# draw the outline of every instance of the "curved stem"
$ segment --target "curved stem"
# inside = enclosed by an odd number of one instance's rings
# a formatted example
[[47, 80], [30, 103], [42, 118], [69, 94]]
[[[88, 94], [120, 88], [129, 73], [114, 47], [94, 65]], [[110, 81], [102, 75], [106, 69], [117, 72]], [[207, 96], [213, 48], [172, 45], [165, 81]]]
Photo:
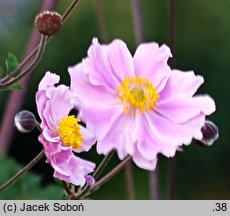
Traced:
[[[21, 72], [21, 71], [29, 62], [33, 60], [39, 51], [40, 47], [40, 45], [36, 47], [22, 62], [10, 75], [0, 80], [0, 90], [6, 87], [5, 85], [9, 86], [10, 84], [8, 85], [9, 80], [14, 77], [22, 73]], [[66, 22], [66, 21], [72, 13], [75, 8], [80, 0], [74, 0], [66, 11], [63, 15], [63, 23]], [[50, 40], [53, 36], [48, 36], [47, 39], [46, 43]], [[21, 77], [17, 77], [20, 79], [21, 79]]]
[[37, 66], [41, 59], [45, 49], [46, 45], [47, 37], [43, 35], [42, 34], [39, 46], [38, 51], [35, 58], [31, 64], [24, 70], [26, 71], [21, 72], [21, 73], [10, 81], [9, 81], [1, 86], [0, 89], [2, 89], [6, 88], [20, 80], [20, 79], [29, 73]]
[[4, 184], [0, 187], [0, 192], [1, 192], [11, 185], [15, 182], [24, 174], [30, 170], [37, 162], [41, 160], [44, 155], [44, 150], [42, 150], [34, 159], [21, 170], [14, 176]]

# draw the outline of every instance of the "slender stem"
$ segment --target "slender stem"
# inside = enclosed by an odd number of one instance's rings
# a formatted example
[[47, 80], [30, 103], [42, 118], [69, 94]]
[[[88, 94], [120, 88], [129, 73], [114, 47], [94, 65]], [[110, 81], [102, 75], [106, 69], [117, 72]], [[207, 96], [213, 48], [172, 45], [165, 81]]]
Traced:
[[5, 83], [11, 79], [9, 78], [11, 78], [19, 74], [22, 69], [26, 66], [26, 64], [34, 58], [37, 52], [39, 47], [35, 47], [37, 48], [33, 50], [20, 64], [12, 73], [11, 71], [11, 74], [7, 76], [2, 79], [1, 80], [0, 84], [3, 85], [1, 84]]
[[[3, 84], [9, 81], [12, 77], [16, 76], [21, 73], [20, 71], [33, 59], [39, 50], [40, 46], [37, 46], [22, 62], [10, 75], [0, 80], [0, 90], [2, 85], [3, 87]], [[63, 24], [67, 20], [75, 8], [77, 4], [80, 0], [74, 0], [66, 11], [63, 15]], [[48, 36], [50, 37], [47, 37], [46, 44], [50, 39], [54, 36]]]
[[67, 195], [69, 199], [73, 199], [71, 198], [75, 196], [75, 194], [70, 188], [68, 184], [69, 183], [67, 183], [64, 181], [62, 182]]
[[[31, 169], [35, 164], [41, 160], [44, 155], [45, 155], [44, 150], [42, 150], [36, 157], [21, 170], [14, 176], [3, 185], [0, 188], [0, 192], [1, 192], [7, 188], [9, 186], [15, 182], [23, 175]], [[36, 121], [35, 125], [36, 127], [39, 131], [40, 132], [42, 132], [42, 130], [39, 123]]]
[[116, 151], [112, 151], [108, 153], [103, 159], [93, 174], [93, 176], [95, 179], [96, 180], [100, 175], [103, 171], [104, 169], [107, 165], [110, 160], [113, 156], [115, 152]]
[[81, 0], [74, 0], [66, 11], [63, 15], [62, 18], [63, 16], [63, 22], [65, 22], [72, 13], [75, 8], [77, 5], [77, 3]]
[[[31, 73], [26, 76], [20, 81], [23, 85], [24, 89], [20, 91], [12, 91], [10, 92], [4, 112], [1, 126], [0, 127], [0, 152], [6, 154], [9, 148], [9, 146], [14, 136], [13, 135], [15, 131], [13, 127], [8, 126], [13, 125], [14, 119], [15, 114], [20, 111], [21, 108], [24, 102], [25, 97], [27, 88], [31, 83], [30, 82], [32, 76], [34, 71], [31, 72]], [[23, 59], [31, 53], [38, 45], [40, 41], [40, 37], [41, 37], [40, 33], [34, 28], [32, 32], [26, 47]], [[54, 10], [56, 6], [57, 2], [57, 0], [43, 0], [43, 2], [39, 11], [48, 10]], [[25, 69], [24, 67], [21, 69]], [[36, 54], [36, 52], [33, 53]]]
[[[104, 169], [105, 168], [112, 157], [114, 155], [115, 151], [114, 150], [110, 152], [103, 158], [103, 159], [93, 174], [94, 179], [96, 180], [100, 175], [102, 173]], [[89, 184], [88, 186], [87, 184], [86, 186], [82, 188], [81, 192], [77, 194], [74, 198], [75, 199], [79, 199], [77, 198], [86, 194], [90, 188]]]
[[125, 168], [125, 176], [127, 184], [127, 191], [128, 199], [130, 200], [134, 200], [135, 198], [134, 182], [133, 179], [134, 179], [133, 176], [132, 164], [130, 160], [127, 164], [127, 166]]
[[[170, 59], [169, 63], [171, 67], [175, 67], [175, 40], [176, 36], [175, 32], [176, 26], [176, 0], [169, 0], [168, 9], [168, 19], [169, 17], [168, 24], [168, 31], [169, 45], [174, 56], [174, 58]], [[168, 183], [169, 199], [173, 200], [176, 196], [176, 158], [170, 158], [168, 164]]]
[[131, 0], [132, 6], [132, 10], [134, 21], [135, 38], [137, 44], [139, 44], [143, 42], [144, 40], [144, 35], [143, 22], [141, 8], [140, 0]]
[[169, 46], [171, 50], [171, 51], [174, 56], [173, 58], [169, 59], [169, 63], [171, 67], [174, 67], [175, 65], [175, 49], [175, 45], [176, 31], [175, 33], [176, 27], [176, 0], [169, 0], [168, 7], [168, 34]]
[[160, 199], [159, 180], [158, 166], [156, 166], [156, 169], [154, 171], [150, 172], [150, 184], [151, 192], [150, 190], [151, 194], [151, 199], [155, 200], [159, 200]]
[[18, 180], [21, 176], [27, 172], [39, 161], [43, 158], [44, 154], [44, 150], [42, 150], [34, 159], [21, 170], [14, 176], [4, 184], [0, 187], [0, 192], [1, 192], [11, 185]]
[[123, 168], [126, 166], [129, 161], [131, 161], [132, 157], [130, 156], [128, 156], [112, 170], [106, 175], [97, 182], [90, 188], [89, 189], [87, 193], [82, 196], [77, 197], [80, 199], [82, 199], [94, 192], [98, 189], [104, 184], [107, 182]]
[[105, 19], [102, 6], [101, 0], [96, 0], [96, 1], [94, 0], [95, 4], [95, 7], [96, 15], [99, 27], [100, 37], [103, 42], [107, 42], [108, 40], [108, 31], [107, 31]]
[[33, 70], [38, 64], [40, 61], [43, 55], [45, 49], [47, 37], [43, 35], [42, 34], [41, 38], [38, 51], [34, 60], [33, 61], [23, 72], [19, 73], [19, 75], [14, 78], [10, 81], [2, 85], [1, 88], [5, 89], [6, 88], [10, 86], [18, 81]]

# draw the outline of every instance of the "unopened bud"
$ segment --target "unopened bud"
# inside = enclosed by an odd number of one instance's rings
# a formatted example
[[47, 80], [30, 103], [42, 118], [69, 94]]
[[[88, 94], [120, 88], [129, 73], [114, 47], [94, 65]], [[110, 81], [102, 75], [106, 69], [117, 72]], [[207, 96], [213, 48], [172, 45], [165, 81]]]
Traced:
[[217, 126], [212, 122], [208, 120], [206, 120], [204, 125], [201, 129], [201, 130], [203, 137], [201, 140], [196, 140], [196, 143], [203, 146], [207, 147], [210, 146], [218, 139], [219, 135], [219, 131]]
[[63, 24], [63, 19], [61, 15], [56, 12], [50, 11], [45, 11], [36, 16], [35, 21], [35, 26], [40, 33], [46, 35], [50, 36], [53, 35], [58, 32], [61, 28]]
[[20, 132], [24, 133], [28, 133], [34, 129], [36, 125], [36, 119], [33, 113], [23, 110], [25, 111], [19, 111], [21, 112], [17, 113], [14, 119], [15, 123], [15, 125]]

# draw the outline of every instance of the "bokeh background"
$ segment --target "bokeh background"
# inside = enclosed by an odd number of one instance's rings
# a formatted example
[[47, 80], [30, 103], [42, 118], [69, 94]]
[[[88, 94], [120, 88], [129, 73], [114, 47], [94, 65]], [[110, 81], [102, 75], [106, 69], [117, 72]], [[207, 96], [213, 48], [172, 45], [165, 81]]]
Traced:
[[[176, 68], [183, 70], [194, 70], [196, 74], [204, 75], [205, 81], [198, 93], [208, 93], [215, 99], [217, 110], [209, 119], [216, 123], [220, 131], [220, 137], [211, 147], [203, 148], [195, 144], [185, 147], [183, 151], [176, 154], [176, 199], [230, 199], [230, 135], [229, 128], [230, 114], [229, 110], [230, 88], [230, 0], [188, 1], [176, 0], [176, 17], [175, 60]], [[97, 13], [97, 0], [81, 0], [77, 8], [65, 24], [60, 32], [48, 43], [44, 57], [30, 79], [29, 84], [22, 90], [15, 90], [25, 92], [25, 96], [12, 102], [16, 105], [23, 101], [21, 108], [32, 111], [38, 118], [35, 103], [35, 95], [39, 82], [47, 70], [61, 75], [62, 83], [69, 84], [67, 67], [76, 63], [86, 56], [88, 48], [93, 37], [98, 37], [100, 41], [104, 40], [100, 30]], [[0, 0], [0, 65], [4, 66], [4, 62], [9, 52], [14, 54], [22, 61], [33, 27], [34, 17], [40, 10], [43, 1], [9, 0]], [[62, 191], [52, 178], [52, 169], [42, 160], [27, 174], [17, 183], [0, 194], [0, 199], [60, 199], [64, 197]], [[12, 134], [8, 139], [10, 144], [0, 143], [1, 156], [0, 161], [0, 183], [2, 184], [19, 169], [30, 161], [42, 148], [41, 144], [36, 140], [39, 134], [36, 130], [27, 135], [18, 133], [12, 124], [7, 124], [8, 129], [12, 128]], [[115, 38], [122, 38], [126, 43], [133, 54], [136, 48], [133, 12], [132, 14], [131, 0], [101, 0], [101, 12], [104, 17], [106, 30], [108, 34], [106, 40], [110, 41]], [[169, 0], [141, 0], [141, 8], [145, 41], [156, 41], [161, 44], [168, 44], [169, 39], [168, 34], [169, 21], [168, 16]], [[127, 187], [123, 170], [90, 197], [94, 199], [127, 199]], [[133, 165], [135, 193], [135, 199], [150, 199], [149, 172], [141, 169]], [[160, 155], [158, 164], [161, 199], [168, 199], [167, 175], [168, 159]], [[1, 129], [4, 116], [10, 112], [8, 105], [11, 92], [0, 92], [0, 107]], [[72, 1], [66, 0], [57, 2], [56, 10], [62, 14]], [[82, 156], [98, 162], [103, 157], [95, 155], [95, 148], [90, 153]], [[115, 157], [111, 164], [118, 163]]]

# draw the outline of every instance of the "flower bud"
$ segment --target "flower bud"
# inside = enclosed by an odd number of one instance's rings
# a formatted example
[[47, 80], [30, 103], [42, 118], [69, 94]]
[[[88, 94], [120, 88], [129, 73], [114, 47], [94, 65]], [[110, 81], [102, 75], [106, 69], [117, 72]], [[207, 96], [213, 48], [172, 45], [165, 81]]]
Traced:
[[33, 113], [23, 110], [25, 111], [20, 111], [20, 112], [16, 114], [14, 119], [15, 125], [20, 132], [24, 133], [28, 133], [34, 129], [36, 125], [36, 119]]
[[36, 16], [35, 21], [35, 26], [40, 33], [46, 35], [50, 36], [53, 35], [58, 32], [61, 28], [63, 23], [63, 19], [61, 15], [56, 12], [50, 11], [45, 11]]
[[202, 139], [200, 140], [196, 140], [196, 143], [203, 146], [207, 147], [212, 145], [214, 142], [215, 141], [218, 139], [219, 135], [219, 131], [217, 126], [212, 122], [208, 120], [206, 120], [204, 125], [201, 129], [201, 131], [203, 135]]

